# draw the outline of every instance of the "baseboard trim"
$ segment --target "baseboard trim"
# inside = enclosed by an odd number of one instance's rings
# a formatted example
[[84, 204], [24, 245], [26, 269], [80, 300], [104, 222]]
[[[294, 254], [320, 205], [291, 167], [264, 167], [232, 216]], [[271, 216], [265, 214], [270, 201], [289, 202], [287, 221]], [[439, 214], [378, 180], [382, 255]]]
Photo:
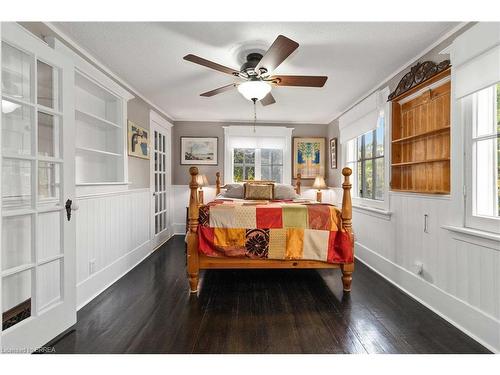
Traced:
[[147, 257], [152, 253], [151, 245], [151, 241], [147, 240], [142, 244], [121, 257], [83, 281], [77, 284], [77, 310], [81, 309], [109, 287], [133, 269]]
[[356, 241], [355, 248], [356, 259], [360, 261], [375, 272], [395, 286], [441, 317], [479, 343], [494, 353], [500, 353], [500, 322], [482, 311], [420, 278], [409, 271], [361, 244]]

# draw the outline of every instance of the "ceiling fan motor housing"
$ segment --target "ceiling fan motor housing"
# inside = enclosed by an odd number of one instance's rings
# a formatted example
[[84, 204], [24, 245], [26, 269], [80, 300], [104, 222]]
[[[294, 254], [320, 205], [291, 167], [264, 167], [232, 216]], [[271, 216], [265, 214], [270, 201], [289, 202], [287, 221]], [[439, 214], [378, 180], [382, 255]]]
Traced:
[[240, 76], [243, 76], [243, 78], [247, 78], [259, 76], [263, 74], [267, 73], [267, 69], [263, 68], [260, 68], [258, 73], [255, 69], [255, 68], [263, 57], [263, 55], [259, 53], [251, 53], [247, 55], [247, 61], [241, 66], [240, 71]]

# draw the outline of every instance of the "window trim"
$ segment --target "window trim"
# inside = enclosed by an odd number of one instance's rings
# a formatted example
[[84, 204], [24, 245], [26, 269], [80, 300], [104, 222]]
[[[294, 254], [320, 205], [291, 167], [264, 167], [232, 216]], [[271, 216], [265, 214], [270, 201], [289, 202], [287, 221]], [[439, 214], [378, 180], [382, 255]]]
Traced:
[[463, 197], [464, 227], [480, 231], [485, 231], [493, 233], [500, 233], [500, 218], [491, 217], [474, 214], [475, 194], [474, 190], [475, 186], [475, 177], [474, 173], [475, 155], [473, 151], [473, 144], [484, 137], [473, 137], [474, 120], [473, 118], [474, 114], [473, 109], [474, 108], [472, 94], [458, 101], [459, 113], [459, 119], [462, 124], [463, 150], [464, 161], [463, 170], [464, 175], [463, 188]]
[[[292, 184], [292, 166], [291, 162], [292, 158], [292, 133], [294, 128], [279, 126], [224, 126], [224, 183], [233, 183], [233, 149], [231, 146], [231, 137], [235, 136], [236, 137], [240, 136], [261, 138], [276, 137], [282, 138], [284, 146], [283, 151], [283, 167], [282, 184]], [[249, 147], [240, 147], [244, 149]]]

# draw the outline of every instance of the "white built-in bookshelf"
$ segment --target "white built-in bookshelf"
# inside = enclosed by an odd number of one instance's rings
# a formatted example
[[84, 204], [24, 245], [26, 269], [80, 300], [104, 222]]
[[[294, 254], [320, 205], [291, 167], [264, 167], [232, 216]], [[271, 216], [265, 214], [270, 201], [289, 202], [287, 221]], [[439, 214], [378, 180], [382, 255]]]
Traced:
[[75, 64], [74, 80], [75, 90], [75, 124], [76, 130], [75, 171], [76, 186], [80, 186], [128, 184], [127, 163], [127, 101], [133, 98], [130, 93], [105, 74], [90, 64], [64, 45], [55, 41], [55, 48], [70, 56]]

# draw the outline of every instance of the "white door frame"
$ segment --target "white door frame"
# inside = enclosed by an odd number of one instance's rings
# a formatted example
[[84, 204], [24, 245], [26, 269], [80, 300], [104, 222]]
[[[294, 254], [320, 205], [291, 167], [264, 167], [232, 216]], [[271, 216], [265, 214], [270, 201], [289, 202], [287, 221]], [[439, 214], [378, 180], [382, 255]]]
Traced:
[[[171, 174], [172, 170], [172, 139], [171, 129], [173, 125], [153, 110], [150, 110], [150, 189], [151, 205], [150, 228], [150, 232], [151, 246], [153, 250], [160, 246], [170, 238], [173, 234], [173, 221], [172, 182]], [[154, 146], [154, 133], [155, 129], [166, 135], [167, 162], [165, 166], [166, 176], [166, 184], [165, 182], [167, 196], [166, 200], [167, 204], [167, 215], [168, 221], [165, 230], [159, 234], [155, 235], [155, 194]]]
[[[17, 352], [30, 352], [43, 345], [68, 328], [76, 322], [76, 255], [75, 226], [74, 213], [71, 221], [65, 220], [64, 203], [68, 198], [74, 201], [75, 186], [74, 163], [75, 156], [74, 111], [74, 66], [70, 59], [55, 51], [15, 22], [2, 22], [1, 27], [1, 38], [14, 46], [33, 56], [35, 62], [39, 59], [61, 70], [59, 88], [63, 94], [62, 106], [58, 113], [63, 122], [60, 128], [63, 132], [61, 152], [59, 159], [51, 158], [56, 163], [62, 163], [59, 171], [63, 184], [60, 190], [59, 204], [60, 208], [56, 205], [48, 208], [49, 212], [61, 212], [60, 237], [61, 254], [47, 259], [38, 259], [36, 244], [37, 237], [33, 237], [32, 242], [33, 265], [29, 265], [32, 275], [32, 312], [30, 317], [18, 323], [1, 334], [2, 338], [1, 342], [3, 350], [13, 350]], [[40, 286], [38, 276], [38, 267], [43, 263], [49, 263], [58, 258], [62, 263], [60, 273], [62, 280], [59, 300], [45, 309], [40, 310], [36, 303], [37, 291]], [[32, 215], [32, 236], [37, 236], [38, 207], [32, 206], [29, 208], [17, 211], [13, 215]], [[40, 157], [34, 153], [32, 157], [32, 189], [31, 194], [37, 194], [37, 161]], [[2, 202], [2, 196], [0, 193], [0, 217], [2, 222], [6, 212], [1, 210]], [[37, 124], [35, 120], [33, 129], [35, 137]], [[34, 108], [40, 110], [35, 100]], [[39, 141], [32, 136], [32, 142]], [[36, 75], [32, 79], [36, 80]]]

